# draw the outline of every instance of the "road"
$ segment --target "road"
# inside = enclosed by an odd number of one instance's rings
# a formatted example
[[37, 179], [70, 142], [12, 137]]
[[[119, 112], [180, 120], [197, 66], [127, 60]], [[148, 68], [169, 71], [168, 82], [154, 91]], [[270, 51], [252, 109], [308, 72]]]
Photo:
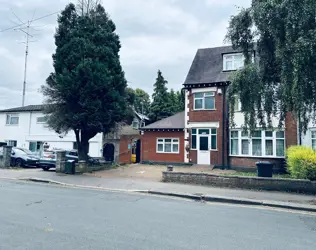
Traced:
[[153, 196], [82, 189], [32, 183], [0, 180], [0, 249], [7, 250], [23, 249], [38, 250], [43, 249], [47, 250], [60, 249], [65, 250], [94, 249], [147, 249], [221, 249], [225, 250], [238, 249], [285, 249], [290, 250], [307, 249], [316, 250], [316, 216], [311, 214], [273, 210], [258, 208], [216, 204], [212, 204]]

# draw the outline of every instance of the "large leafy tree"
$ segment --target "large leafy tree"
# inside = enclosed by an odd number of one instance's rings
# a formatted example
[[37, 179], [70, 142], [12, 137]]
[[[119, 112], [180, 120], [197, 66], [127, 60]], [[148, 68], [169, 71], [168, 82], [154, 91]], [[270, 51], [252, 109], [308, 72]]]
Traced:
[[[241, 9], [239, 14], [231, 18], [229, 25], [227, 36], [234, 48], [242, 48], [245, 58], [245, 67], [231, 76], [232, 83], [229, 89], [229, 98], [232, 111], [234, 104], [234, 96], [239, 96], [245, 116], [245, 122], [246, 128], [254, 129], [258, 118], [262, 127], [272, 127], [272, 116], [279, 118], [279, 126], [283, 125], [288, 112], [292, 112], [299, 121], [299, 129], [304, 132], [307, 130], [308, 124], [311, 120], [315, 121], [316, 97], [316, 0], [252, 0], [252, 6], [246, 9]], [[255, 48], [258, 61], [251, 60]]]
[[154, 122], [160, 120], [169, 116], [173, 113], [172, 112], [170, 105], [169, 95], [168, 91], [167, 84], [168, 83], [163, 76], [161, 71], [159, 69], [155, 84], [154, 85], [154, 92], [152, 96], [152, 102], [151, 104], [149, 117], [152, 122]]
[[135, 98], [134, 107], [137, 112], [143, 114], [148, 115], [149, 113], [151, 103], [150, 101], [150, 97], [148, 93], [143, 90], [139, 88], [136, 88], [135, 91]]
[[67, 5], [58, 18], [58, 26], [55, 36], [56, 51], [53, 55], [53, 60], [54, 72], [47, 78], [46, 85], [42, 86], [43, 93], [46, 98], [47, 108], [46, 112], [49, 116], [49, 126], [56, 131], [63, 132], [74, 131], [78, 145], [79, 159], [83, 160], [87, 159], [89, 140], [94, 137], [97, 133], [110, 131], [116, 124], [124, 119], [128, 109], [126, 89], [127, 84], [120, 63], [119, 57], [120, 43], [118, 35], [115, 32], [116, 27], [103, 8], [100, 4], [93, 4], [91, 0], [81, 1], [77, 7], [73, 4]]

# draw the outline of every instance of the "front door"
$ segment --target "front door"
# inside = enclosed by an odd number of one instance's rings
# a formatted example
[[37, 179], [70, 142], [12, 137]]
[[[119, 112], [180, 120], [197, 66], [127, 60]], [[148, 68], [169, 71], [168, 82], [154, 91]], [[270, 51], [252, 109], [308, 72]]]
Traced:
[[208, 135], [206, 136], [201, 135], [199, 138], [199, 142], [197, 156], [197, 163], [203, 165], [210, 165], [210, 158], [209, 141], [209, 137]]

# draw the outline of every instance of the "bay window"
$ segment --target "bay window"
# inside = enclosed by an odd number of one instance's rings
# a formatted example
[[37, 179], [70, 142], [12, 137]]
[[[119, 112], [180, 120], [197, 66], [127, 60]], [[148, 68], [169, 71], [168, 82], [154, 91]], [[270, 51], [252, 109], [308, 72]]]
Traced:
[[214, 110], [215, 108], [215, 92], [203, 92], [201, 93], [195, 93], [194, 96], [194, 110]]
[[[250, 137], [247, 132], [237, 130], [233, 130], [230, 134], [230, 151], [231, 155], [240, 156], [268, 157], [285, 157], [285, 135], [284, 131], [265, 131], [257, 130], [253, 132]], [[316, 137], [315, 139], [315, 145], [316, 143]]]
[[157, 139], [157, 143], [156, 152], [159, 153], [179, 153], [179, 139], [171, 138], [159, 138]]

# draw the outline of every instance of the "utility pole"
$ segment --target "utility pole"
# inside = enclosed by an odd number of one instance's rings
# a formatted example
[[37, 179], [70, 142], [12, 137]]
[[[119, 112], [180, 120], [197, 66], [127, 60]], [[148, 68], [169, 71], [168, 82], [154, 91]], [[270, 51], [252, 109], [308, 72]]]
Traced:
[[35, 29], [30, 25], [35, 21], [37, 21], [46, 18], [50, 16], [55, 15], [61, 11], [57, 11], [34, 19], [35, 11], [34, 11], [33, 15], [32, 20], [28, 20], [27, 22], [23, 22], [12, 10], [13, 15], [17, 18], [20, 23], [8, 28], [0, 30], [0, 33], [12, 30], [17, 30], [21, 31], [26, 34], [26, 39], [25, 44], [26, 42], [25, 53], [24, 73], [22, 100], [22, 106], [26, 105], [25, 104], [26, 89], [27, 69], [27, 65], [29, 50], [29, 43], [35, 41], [30, 41], [29, 37], [33, 37], [30, 33], [30, 28]]
[[[24, 75], [23, 88], [22, 105], [23, 106], [25, 106], [25, 99], [26, 85], [27, 69], [28, 52], [29, 48], [29, 38], [31, 35], [29, 34], [30, 22], [29, 20], [26, 27], [27, 29], [25, 33], [26, 33], [26, 41], [25, 58]], [[20, 30], [22, 30], [24, 32], [21, 28]]]

